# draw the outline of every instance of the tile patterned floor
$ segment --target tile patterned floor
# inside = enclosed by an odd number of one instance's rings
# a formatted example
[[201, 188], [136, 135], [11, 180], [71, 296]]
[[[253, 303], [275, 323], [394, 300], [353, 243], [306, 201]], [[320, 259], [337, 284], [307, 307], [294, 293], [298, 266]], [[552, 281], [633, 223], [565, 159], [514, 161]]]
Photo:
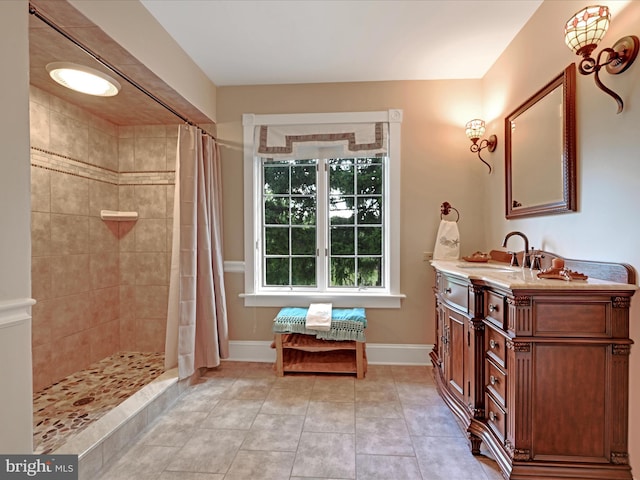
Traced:
[[86, 369], [73, 374], [34, 394], [34, 452], [45, 454], [55, 451], [71, 436], [82, 430], [164, 372], [164, 354], [154, 353], [120, 352], [91, 365]]
[[102, 474], [99, 480], [264, 480], [341, 479], [376, 480], [497, 480], [502, 478], [495, 462], [485, 455], [475, 457], [470, 453], [465, 436], [436, 391], [429, 367], [370, 366], [366, 378], [361, 381], [349, 376], [295, 375], [276, 377], [271, 364], [224, 362], [221, 367], [209, 371], [199, 384], [189, 388], [168, 411], [147, 428]]

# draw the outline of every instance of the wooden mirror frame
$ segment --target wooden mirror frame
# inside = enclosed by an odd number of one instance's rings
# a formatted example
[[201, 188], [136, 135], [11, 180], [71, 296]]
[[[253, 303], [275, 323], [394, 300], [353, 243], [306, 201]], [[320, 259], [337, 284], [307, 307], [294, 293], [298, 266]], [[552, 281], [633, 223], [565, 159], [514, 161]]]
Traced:
[[[576, 149], [576, 128], [575, 99], [576, 69], [574, 62], [556, 77], [505, 118], [505, 170], [506, 192], [506, 219], [570, 212], [577, 210]], [[512, 188], [513, 168], [511, 126], [511, 122], [561, 85], [563, 89], [563, 133], [562, 170], [563, 200], [536, 205], [517, 207], [513, 206], [514, 201]], [[531, 182], [542, 182], [545, 178], [532, 178]]]

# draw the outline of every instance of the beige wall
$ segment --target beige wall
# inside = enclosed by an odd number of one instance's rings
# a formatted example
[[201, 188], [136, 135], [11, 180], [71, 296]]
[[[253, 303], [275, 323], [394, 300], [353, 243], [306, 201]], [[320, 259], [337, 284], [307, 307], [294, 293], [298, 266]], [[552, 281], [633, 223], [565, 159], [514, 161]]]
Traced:
[[[4, 68], [0, 100], [5, 113], [0, 118], [0, 163], [2, 170], [0, 177], [0, 290], [0, 381], [2, 392], [0, 415], [0, 453], [30, 453], [32, 448], [31, 323], [28, 300], [31, 295], [30, 254], [29, 146], [28, 37], [28, 2], [24, 0], [14, 0], [0, 4], [0, 62], [12, 68]], [[12, 310], [11, 305], [21, 305], [20, 309]]]
[[[480, 115], [480, 81], [408, 81], [332, 84], [237, 87], [219, 87], [218, 92], [218, 133], [222, 143], [224, 212], [225, 260], [243, 261], [243, 201], [242, 134], [241, 117], [243, 113], [308, 113], [385, 110], [395, 108], [403, 109], [401, 177], [401, 292], [407, 296], [400, 309], [368, 309], [367, 342], [395, 344], [433, 344], [433, 271], [422, 259], [423, 252], [432, 251], [440, 218], [440, 204], [447, 200], [461, 212], [460, 227], [463, 253], [470, 253], [479, 248], [484, 238], [482, 219], [483, 184], [489, 170], [468, 150], [470, 144], [464, 133], [465, 121]], [[272, 337], [271, 324], [277, 308], [245, 308], [239, 296], [244, 287], [242, 274], [226, 273], [231, 340], [267, 340]], [[488, 154], [487, 159], [495, 162], [497, 158]]]
[[[621, 75], [613, 76], [603, 71], [602, 81], [620, 95], [625, 103], [624, 111], [617, 116], [615, 101], [595, 86], [593, 77], [578, 74], [577, 91], [578, 212], [537, 218], [506, 221], [504, 214], [504, 167], [499, 163], [496, 175], [487, 178], [486, 215], [486, 246], [498, 245], [509, 230], [520, 230], [527, 234], [532, 244], [571, 258], [628, 262], [640, 271], [640, 217], [635, 213], [640, 199], [640, 166], [637, 141], [640, 123], [640, 61], [636, 61], [630, 69]], [[547, 0], [483, 79], [483, 95], [488, 119], [493, 119], [497, 130], [502, 130], [502, 119], [570, 63], [579, 59], [564, 45], [562, 34], [564, 21], [587, 4], [581, 1], [551, 1]], [[640, 295], [636, 294], [631, 306], [631, 337], [636, 341], [630, 357], [630, 459], [637, 479], [640, 471], [640, 344]], [[604, 38], [604, 46], [612, 46], [617, 39], [628, 34], [640, 35], [640, 2], [610, 2], [603, 2], [617, 9], [629, 4], [613, 17], [609, 31]], [[497, 156], [503, 158], [503, 143], [498, 145]]]
[[[0, 142], [2, 146], [1, 161], [3, 172], [0, 191], [0, 222], [3, 226], [0, 238], [0, 264], [5, 275], [0, 283], [0, 301], [30, 296], [30, 243], [24, 236], [29, 230], [29, 171], [27, 158], [29, 154], [28, 109], [28, 69], [29, 65], [28, 38], [28, 14], [23, 12], [29, 7], [26, 1], [11, 1], [2, 7], [0, 25], [4, 40], [0, 44], [0, 57], [5, 65], [12, 65], [11, 73], [4, 82], [0, 94], [4, 111], [11, 113], [3, 116], [0, 122]], [[3, 208], [9, 204], [14, 208]]]
[[[32, 86], [30, 104], [30, 121], [31, 125], [32, 293], [37, 302], [33, 309], [33, 387], [38, 390], [101, 359], [120, 351], [162, 352], [164, 348], [172, 208], [177, 126], [151, 126], [119, 127]], [[138, 211], [139, 219], [135, 222], [105, 222], [100, 217], [100, 210]]]

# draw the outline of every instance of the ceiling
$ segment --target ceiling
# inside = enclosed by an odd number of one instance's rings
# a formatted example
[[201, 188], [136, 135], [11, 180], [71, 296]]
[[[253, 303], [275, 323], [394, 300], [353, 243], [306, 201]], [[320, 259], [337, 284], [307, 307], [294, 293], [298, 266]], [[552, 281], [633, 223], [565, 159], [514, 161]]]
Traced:
[[541, 0], [201, 0], [139, 0], [217, 86], [273, 84], [482, 78], [543, 1]]
[[[539, 6], [542, 0], [276, 0], [141, 0], [141, 2], [217, 86], [333, 82], [481, 78]], [[52, 61], [67, 61], [80, 63], [118, 77], [115, 73], [35, 16], [30, 15], [30, 80], [33, 85], [118, 125], [175, 124], [183, 121], [123, 79], [120, 95], [108, 98], [93, 97], [68, 90], [50, 80], [44, 67]], [[30, 0], [31, 6], [93, 52], [185, 117], [197, 124], [212, 123], [209, 119], [64, 0]]]
[[[63, 35], [36, 15], [29, 16], [30, 84], [117, 125], [166, 125], [182, 123], [182, 119], [172, 113], [121, 77], [117, 71], [134, 80], [142, 88], [148, 91], [192, 122], [201, 125], [212, 124], [211, 120], [131, 55], [67, 2], [58, 0], [30, 0], [30, 4], [38, 14], [61, 29], [67, 36]], [[49, 77], [45, 67], [50, 62], [72, 62], [93, 68], [116, 78], [122, 86], [120, 93], [113, 97], [96, 97], [72, 91], [53, 82]], [[96, 56], [90, 55], [66, 36], [74, 38]], [[102, 59], [117, 70], [116, 72], [100, 63], [95, 57]]]

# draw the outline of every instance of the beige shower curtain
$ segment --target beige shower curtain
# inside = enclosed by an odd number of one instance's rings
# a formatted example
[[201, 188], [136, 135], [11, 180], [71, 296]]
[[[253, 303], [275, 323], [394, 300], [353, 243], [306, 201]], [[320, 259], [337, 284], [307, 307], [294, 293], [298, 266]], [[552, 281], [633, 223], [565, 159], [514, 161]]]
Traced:
[[223, 271], [222, 246], [221, 178], [220, 159], [218, 146], [214, 139], [194, 126], [180, 125], [177, 151], [173, 227], [173, 237], [166, 340], [165, 365], [167, 369], [178, 366], [179, 379], [189, 377], [200, 367], [214, 367], [219, 365], [221, 358], [228, 358], [228, 330]]

